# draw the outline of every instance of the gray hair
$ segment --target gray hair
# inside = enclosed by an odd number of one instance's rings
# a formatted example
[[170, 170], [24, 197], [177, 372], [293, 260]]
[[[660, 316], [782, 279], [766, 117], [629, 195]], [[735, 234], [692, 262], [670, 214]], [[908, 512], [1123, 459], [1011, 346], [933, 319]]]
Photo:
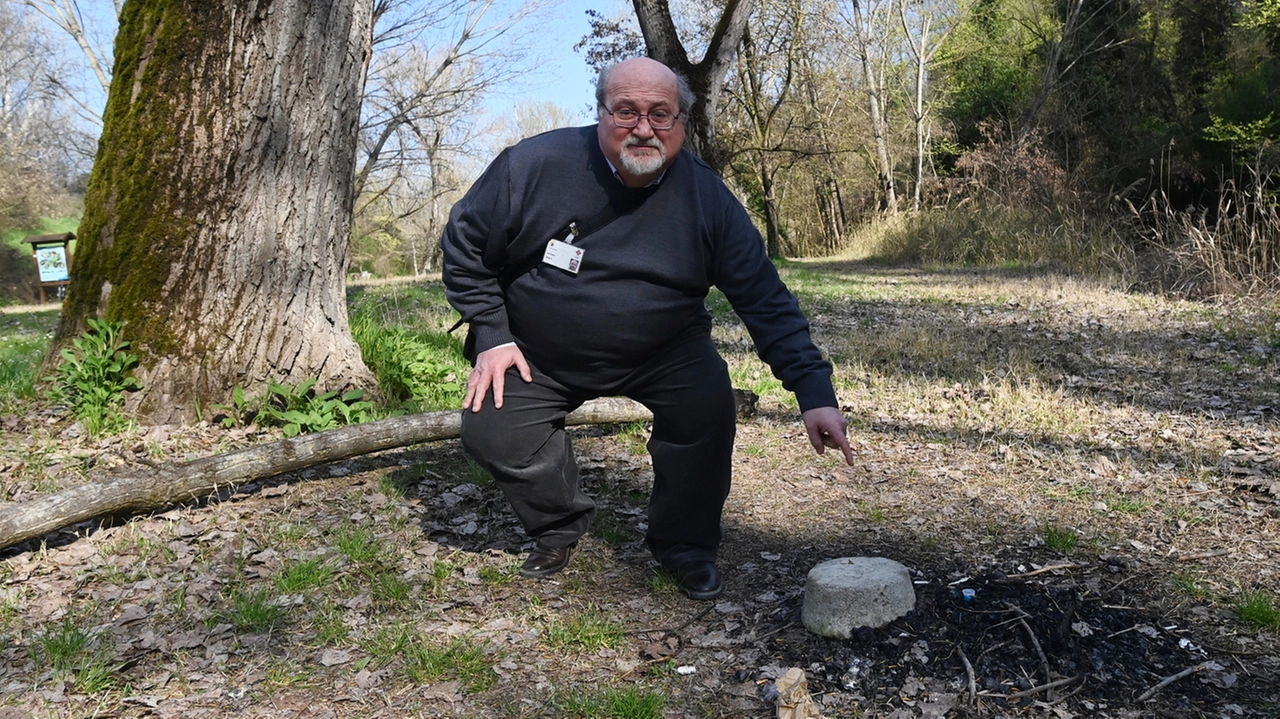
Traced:
[[[678, 101], [678, 111], [681, 116], [687, 117], [696, 99], [695, 95], [690, 87], [687, 77], [682, 73], [672, 70], [677, 79]], [[610, 75], [619, 63], [615, 63], [601, 69], [598, 75], [595, 88], [595, 94], [598, 105], [605, 106], [607, 88]]]

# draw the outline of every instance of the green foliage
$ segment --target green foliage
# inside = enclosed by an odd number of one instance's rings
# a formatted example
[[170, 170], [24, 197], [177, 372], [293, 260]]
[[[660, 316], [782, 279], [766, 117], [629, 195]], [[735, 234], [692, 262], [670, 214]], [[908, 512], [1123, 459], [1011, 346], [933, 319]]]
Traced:
[[372, 311], [356, 309], [351, 320], [353, 337], [360, 346], [364, 362], [378, 379], [379, 386], [387, 397], [404, 402], [411, 411], [430, 411], [456, 408], [461, 405], [464, 387], [460, 378], [466, 375], [467, 364], [462, 355], [461, 340], [447, 333], [426, 330], [415, 331], [385, 326], [374, 319]]
[[124, 392], [140, 389], [138, 381], [127, 374], [138, 362], [137, 356], [126, 351], [131, 343], [120, 338], [121, 324], [91, 318], [87, 322], [89, 328], [84, 334], [72, 341], [72, 347], [63, 349], [61, 353], [63, 360], [52, 376], [44, 378], [49, 384], [48, 395], [51, 400], [68, 404], [74, 416], [81, 421], [91, 435], [120, 430], [127, 424], [119, 411], [124, 399]]
[[622, 688], [576, 689], [558, 693], [553, 702], [562, 715], [587, 719], [660, 719], [663, 715], [662, 711], [666, 705], [666, 697], [659, 691], [642, 691], [639, 687], [627, 686]]
[[356, 389], [340, 393], [333, 391], [318, 394], [315, 390], [316, 379], [307, 379], [295, 387], [285, 383], [269, 382], [267, 395], [258, 401], [248, 399], [243, 388], [237, 385], [232, 391], [232, 405], [214, 405], [212, 409], [220, 413], [222, 424], [227, 428], [252, 422], [261, 426], [281, 427], [285, 437], [294, 437], [300, 434], [328, 430], [341, 426], [369, 421], [375, 408], [373, 403], [364, 399], [365, 390]]
[[372, 403], [364, 399], [365, 391], [356, 389], [340, 394], [335, 391], [316, 394], [314, 389], [316, 379], [307, 379], [295, 388], [272, 380], [269, 385], [269, 399], [259, 417], [265, 416], [270, 423], [281, 427], [286, 438], [304, 433], [328, 430], [344, 425], [368, 421], [374, 407]]

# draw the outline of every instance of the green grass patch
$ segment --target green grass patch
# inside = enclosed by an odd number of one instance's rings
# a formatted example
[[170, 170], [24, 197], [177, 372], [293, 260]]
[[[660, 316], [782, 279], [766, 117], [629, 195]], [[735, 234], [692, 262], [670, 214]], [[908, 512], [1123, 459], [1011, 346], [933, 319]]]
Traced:
[[334, 646], [345, 644], [350, 638], [352, 630], [346, 621], [343, 610], [338, 606], [331, 604], [324, 604], [317, 608], [312, 620], [317, 639], [321, 645]]
[[478, 575], [482, 581], [490, 585], [499, 586], [513, 583], [519, 575], [519, 570], [523, 562], [517, 557], [513, 557], [502, 564], [487, 564], [478, 569]]
[[49, 346], [58, 318], [57, 312], [52, 310], [45, 312], [20, 313], [11, 315], [0, 315], [0, 412], [36, 397], [35, 385], [39, 366]]
[[632, 456], [642, 456], [647, 454], [647, 443], [649, 439], [650, 431], [647, 422], [639, 421], [621, 425], [616, 436], [618, 440], [622, 442]]
[[1280, 632], [1280, 605], [1275, 594], [1262, 590], [1244, 591], [1234, 602], [1234, 607], [1240, 620], [1245, 624], [1263, 628], [1275, 632]]
[[271, 631], [283, 622], [284, 614], [280, 607], [273, 603], [274, 596], [264, 589], [250, 591], [243, 588], [233, 588], [224, 597], [225, 607], [215, 617], [227, 622], [240, 631], [258, 634]]
[[121, 664], [115, 661], [97, 639], [78, 625], [74, 619], [69, 617], [56, 624], [47, 627], [34, 637], [29, 649], [32, 659], [40, 671], [51, 670], [56, 677], [71, 679], [80, 692], [93, 695], [120, 686], [119, 672]]
[[399, 661], [401, 673], [415, 683], [432, 682], [442, 680], [460, 680], [470, 692], [484, 691], [497, 680], [492, 668], [494, 661], [485, 646], [464, 638], [456, 638], [446, 643], [436, 641], [413, 631], [402, 625], [381, 627], [360, 644], [379, 665], [386, 666]]
[[276, 584], [278, 589], [285, 593], [293, 594], [315, 588], [327, 586], [332, 580], [335, 574], [334, 569], [322, 558], [316, 557], [309, 559], [287, 564], [277, 577]]
[[91, 648], [90, 635], [77, 624], [70, 616], [51, 626], [46, 626], [44, 630], [35, 636], [29, 648], [36, 666], [46, 670], [50, 669], [56, 672], [65, 672], [79, 663], [82, 658], [88, 654]]
[[410, 594], [410, 586], [397, 572], [389, 570], [376, 572], [369, 577], [368, 586], [371, 597], [379, 608], [386, 610], [400, 608], [409, 602]]
[[1074, 529], [1067, 527], [1059, 527], [1054, 525], [1046, 524], [1044, 528], [1044, 539], [1046, 547], [1062, 554], [1066, 554], [1072, 551], [1078, 543], [1079, 535]]
[[337, 528], [332, 534], [332, 539], [337, 550], [351, 562], [358, 566], [365, 566], [374, 564], [380, 560], [386, 552], [384, 545], [369, 529], [363, 526], [354, 524], [347, 524]]
[[633, 686], [626, 687], [578, 688], [558, 692], [552, 702], [562, 715], [584, 719], [661, 719], [666, 703], [666, 698], [661, 692], [643, 689]]
[[1174, 574], [1171, 579], [1173, 587], [1178, 593], [1200, 600], [1208, 600], [1214, 598], [1215, 593], [1211, 585], [1207, 582], [1199, 571], [1190, 570]]
[[553, 621], [547, 626], [543, 634], [543, 641], [549, 648], [561, 650], [575, 648], [590, 650], [616, 647], [621, 643], [624, 635], [620, 625], [607, 617], [598, 608], [590, 607], [569, 618]]
[[493, 670], [493, 660], [488, 653], [485, 646], [463, 638], [458, 638], [442, 645], [420, 636], [410, 638], [402, 652], [404, 673], [411, 681], [418, 683], [454, 680], [461, 681], [468, 692], [474, 693], [486, 690], [496, 682], [497, 677]]

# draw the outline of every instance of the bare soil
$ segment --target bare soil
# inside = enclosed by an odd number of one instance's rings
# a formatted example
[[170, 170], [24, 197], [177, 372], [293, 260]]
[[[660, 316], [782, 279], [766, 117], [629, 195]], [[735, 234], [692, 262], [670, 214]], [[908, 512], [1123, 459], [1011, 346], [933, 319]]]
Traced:
[[[576, 431], [576, 449], [586, 488], [600, 503], [597, 523], [566, 572], [541, 582], [512, 576], [527, 543], [495, 486], [474, 475], [455, 441], [412, 447], [232, 489], [197, 505], [77, 527], [0, 554], [0, 717], [436, 717], [647, 716], [583, 710], [571, 700], [609, 689], [664, 697], [663, 717], [773, 717], [775, 679], [792, 666], [805, 670], [811, 692], [826, 717], [1280, 717], [1280, 642], [1276, 630], [1242, 622], [1233, 603], [1247, 591], [1280, 593], [1277, 315], [1264, 304], [1186, 304], [1033, 273], [896, 271], [827, 261], [786, 269], [836, 370], [858, 460], [848, 468], [831, 454], [815, 457], [783, 395], [766, 393], [760, 414], [741, 422], [721, 560], [728, 588], [714, 603], [685, 600], [658, 571], [642, 545], [646, 491], [653, 477], [636, 428], [600, 427]], [[0, 501], [19, 502], [104, 471], [147, 471], [147, 463], [200, 456], [270, 437], [209, 427], [156, 427], [105, 440], [76, 436], [66, 420], [34, 406], [25, 415], [0, 418]], [[909, 566], [918, 593], [915, 611], [887, 626], [837, 641], [808, 634], [800, 620], [805, 575], [819, 561], [844, 556], [884, 556]], [[483, 678], [445, 670], [431, 678], [406, 673], [407, 655], [380, 651], [377, 636], [403, 627], [433, 642], [464, 641], [485, 651]], [[91, 648], [110, 659], [111, 679], [100, 686], [49, 664], [49, 638], [68, 626], [83, 628]], [[263, 591], [282, 614], [268, 629], [245, 629], [232, 598]], [[330, 583], [290, 593], [280, 588], [286, 569], [316, 557], [335, 569]], [[335, 547], [352, 526], [369, 530], [385, 550], [372, 564], [360, 565]], [[753, 376], [739, 330], [729, 321], [716, 333], [738, 376]], [[612, 641], [554, 639], [589, 619], [611, 624], [622, 633]], [[403, 580], [402, 593], [378, 585], [387, 574]]]

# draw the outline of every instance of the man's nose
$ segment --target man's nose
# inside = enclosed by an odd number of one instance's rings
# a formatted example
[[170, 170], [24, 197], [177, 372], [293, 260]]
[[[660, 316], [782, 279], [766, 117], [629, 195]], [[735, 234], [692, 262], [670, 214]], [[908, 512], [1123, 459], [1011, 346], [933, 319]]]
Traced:
[[642, 138], [653, 137], [655, 134], [647, 116], [641, 116], [637, 125], [632, 129], [632, 133]]

